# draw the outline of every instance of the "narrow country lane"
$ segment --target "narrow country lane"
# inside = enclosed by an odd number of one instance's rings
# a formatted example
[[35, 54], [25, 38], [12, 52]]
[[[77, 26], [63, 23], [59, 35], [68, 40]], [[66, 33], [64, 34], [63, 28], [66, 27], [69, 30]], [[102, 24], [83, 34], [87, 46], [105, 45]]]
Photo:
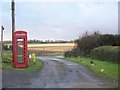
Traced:
[[16, 72], [4, 71], [3, 69], [3, 88], [7, 88], [12, 87], [17, 88], [15, 87], [22, 88], [112, 88], [117, 87], [117, 82], [110, 82], [102, 79], [94, 75], [94, 74], [84, 67], [83, 66], [76, 63], [71, 62], [56, 58], [57, 57], [47, 57], [43, 56], [45, 57], [38, 57], [38, 59], [42, 60], [44, 62], [44, 66], [42, 70], [40, 72], [32, 74], [23, 72]]

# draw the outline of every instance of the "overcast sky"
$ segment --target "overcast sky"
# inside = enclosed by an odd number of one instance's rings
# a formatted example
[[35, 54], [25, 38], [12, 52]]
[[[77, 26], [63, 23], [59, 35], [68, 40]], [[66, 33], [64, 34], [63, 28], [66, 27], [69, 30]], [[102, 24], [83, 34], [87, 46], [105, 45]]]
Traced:
[[[104, 2], [105, 1], [99, 2], [46, 2], [16, 2], [15, 8], [16, 26], [16, 30], [24, 30], [28, 32], [28, 39], [33, 39], [46, 40], [50, 39], [51, 40], [72, 40], [77, 38], [82, 35], [85, 31], [89, 31], [87, 32], [91, 33], [95, 31], [99, 31], [100, 33], [104, 33], [117, 34], [118, 32], [118, 4], [117, 2], [113, 2], [115, 0], [110, 0], [111, 2]], [[5, 28], [4, 33], [4, 40], [9, 40], [12, 38], [11, 33], [11, 5], [10, 0], [6, 2], [2, 2], [2, 24]]]

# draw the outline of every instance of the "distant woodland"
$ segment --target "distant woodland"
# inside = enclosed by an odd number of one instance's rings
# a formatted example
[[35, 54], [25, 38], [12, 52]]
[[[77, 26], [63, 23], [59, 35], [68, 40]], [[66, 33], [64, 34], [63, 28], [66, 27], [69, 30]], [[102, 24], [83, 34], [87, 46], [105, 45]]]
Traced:
[[[43, 44], [47, 43], [45, 44], [50, 43], [74, 43], [74, 40], [70, 40], [66, 41], [64, 40], [54, 40], [56, 41], [51, 40], [47, 40], [43, 41], [45, 40], [39, 40], [35, 39], [31, 40], [32, 39], [28, 40], [28, 43], [35, 43], [42, 44], [43, 42]], [[13, 41], [4, 41], [4, 44], [8, 44], [9, 42], [9, 44]]]

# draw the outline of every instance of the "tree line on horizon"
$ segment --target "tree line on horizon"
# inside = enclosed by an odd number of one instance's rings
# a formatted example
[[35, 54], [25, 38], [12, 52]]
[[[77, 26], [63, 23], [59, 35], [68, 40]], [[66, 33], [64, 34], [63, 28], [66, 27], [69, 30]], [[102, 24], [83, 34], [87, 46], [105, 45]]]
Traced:
[[28, 40], [28, 43], [74, 43], [74, 40], [54, 40], [56, 41], [52, 40], [44, 40], [46, 41], [40, 40], [35, 40], [37, 39], [31, 40], [32, 39]]
[[[44, 44], [51, 43], [74, 43], [74, 40], [47, 40], [43, 41], [45, 40], [41, 40], [33, 39], [34, 40], [31, 39], [29, 40], [28, 41], [29, 44], [32, 43]], [[13, 42], [10, 40], [8, 41], [3, 41], [4, 44], [11, 44]]]

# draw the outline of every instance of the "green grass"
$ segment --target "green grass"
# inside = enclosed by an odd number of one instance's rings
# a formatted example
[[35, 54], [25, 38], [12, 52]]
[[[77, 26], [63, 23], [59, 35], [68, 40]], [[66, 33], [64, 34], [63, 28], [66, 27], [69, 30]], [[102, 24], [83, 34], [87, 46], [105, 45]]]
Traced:
[[3, 51], [2, 54], [2, 62], [7, 63], [12, 63], [12, 52], [10, 51]]
[[[120, 75], [119, 77], [118, 74], [118, 64], [106, 62], [107, 61], [102, 61], [94, 59], [87, 58], [83, 57], [76, 57], [74, 58], [65, 58], [65, 60], [67, 60], [75, 62], [81, 64], [85, 66], [96, 74], [96, 75], [101, 76], [106, 78], [117, 79], [118, 79], [118, 76], [119, 78], [120, 80]], [[92, 64], [89, 62], [93, 61], [94, 65], [90, 65]], [[103, 73], [102, 71], [101, 73], [101, 69], [104, 69]]]
[[[43, 68], [42, 68], [44, 64], [43, 63], [41, 60], [38, 60], [37, 58], [35, 64], [33, 63], [33, 61], [29, 61], [29, 67], [28, 68], [15, 68], [13, 67], [13, 63], [11, 62], [12, 61], [12, 58], [11, 57], [12, 57], [12, 55], [11, 52], [7, 51], [7, 52], [3, 52], [3, 59], [7, 59], [3, 61], [7, 61], [7, 63], [5, 62], [5, 63], [2, 63], [2, 68], [7, 70], [12, 70], [12, 71], [25, 71], [25, 72], [35, 72], [38, 71]], [[8, 54], [9, 54], [9, 55]], [[8, 56], [7, 56], [8, 55]]]
[[2, 66], [3, 69], [12, 70], [13, 72], [13, 70], [17, 71], [15, 70], [19, 71], [23, 71], [27, 72], [25, 71], [30, 72], [35, 72], [41, 70], [43, 66], [43, 64], [40, 60], [36, 60], [36, 63], [34, 65], [32, 62], [30, 63], [28, 68], [13, 68], [13, 64], [11, 63], [3, 63]]

